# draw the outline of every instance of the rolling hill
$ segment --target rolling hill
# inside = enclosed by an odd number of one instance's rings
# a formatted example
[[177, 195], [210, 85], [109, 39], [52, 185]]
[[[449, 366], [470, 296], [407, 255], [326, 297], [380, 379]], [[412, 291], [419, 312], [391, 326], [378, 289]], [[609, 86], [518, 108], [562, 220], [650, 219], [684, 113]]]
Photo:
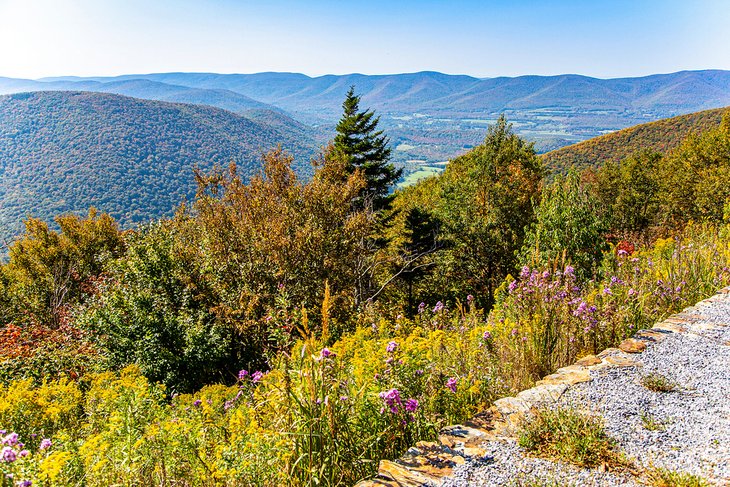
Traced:
[[730, 107], [703, 111], [638, 125], [548, 152], [542, 158], [552, 170], [563, 172], [572, 166], [582, 168], [598, 165], [606, 161], [617, 162], [641, 150], [650, 150], [664, 154], [674, 149], [691, 133], [699, 133], [715, 127], [719, 124], [724, 113], [730, 113]]
[[318, 148], [303, 129], [296, 133], [288, 130], [289, 122], [278, 118], [279, 125], [266, 123], [266, 118], [284, 117], [266, 110], [257, 114], [259, 122], [221, 109], [204, 106], [144, 100], [114, 94], [54, 91], [16, 94], [0, 97], [0, 238], [7, 239], [21, 231], [21, 220], [29, 214], [48, 220], [62, 212], [83, 212], [92, 205], [113, 215], [124, 227], [163, 216], [170, 216], [183, 200], [192, 198], [195, 192], [194, 166], [206, 170], [235, 161], [242, 175], [250, 176], [260, 169], [260, 155], [280, 143], [296, 156], [296, 168], [302, 175], [310, 172], [309, 160]]
[[254, 109], [268, 109], [274, 111], [282, 111], [274, 106], [263, 103], [241, 94], [223, 89], [204, 89], [158, 82], [145, 79], [134, 79], [104, 82], [89, 80], [68, 81], [62, 80], [45, 82], [41, 81], [6, 78], [0, 78], [0, 94], [10, 94], [24, 92], [47, 91], [86, 91], [118, 94], [137, 98], [164, 101], [208, 105], [239, 113]]

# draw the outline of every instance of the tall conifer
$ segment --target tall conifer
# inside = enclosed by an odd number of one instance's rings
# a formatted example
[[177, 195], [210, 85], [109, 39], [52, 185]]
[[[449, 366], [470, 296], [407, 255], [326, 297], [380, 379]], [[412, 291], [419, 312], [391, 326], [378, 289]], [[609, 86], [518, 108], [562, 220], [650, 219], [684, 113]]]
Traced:
[[360, 96], [355, 94], [354, 86], [351, 86], [343, 103], [343, 114], [336, 128], [337, 134], [334, 140], [335, 149], [339, 150], [349, 158], [350, 170], [362, 169], [366, 180], [366, 187], [363, 191], [362, 198], [371, 200], [374, 209], [379, 210], [387, 207], [390, 201], [389, 192], [394, 183], [401, 177], [402, 169], [398, 169], [390, 162], [391, 150], [388, 146], [389, 140], [377, 127], [380, 119], [371, 110], [359, 111]]

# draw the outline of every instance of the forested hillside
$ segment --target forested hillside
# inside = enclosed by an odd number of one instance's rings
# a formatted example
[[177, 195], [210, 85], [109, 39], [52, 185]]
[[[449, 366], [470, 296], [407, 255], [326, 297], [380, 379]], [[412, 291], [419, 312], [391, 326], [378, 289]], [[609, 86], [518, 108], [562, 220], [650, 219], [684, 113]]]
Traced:
[[195, 166], [209, 172], [215, 165], [237, 164], [239, 173], [246, 179], [260, 170], [262, 154], [278, 144], [286, 146], [296, 157], [295, 169], [302, 174], [310, 174], [309, 160], [318, 149], [305, 129], [295, 124], [296, 130], [289, 130], [285, 115], [256, 112], [249, 118], [211, 107], [142, 100], [111, 94], [80, 92], [37, 92], [0, 97], [0, 238], [7, 239], [20, 232], [22, 219], [30, 214], [48, 221], [63, 212], [85, 212], [91, 205], [109, 213], [125, 227], [141, 222], [172, 215], [181, 202], [194, 196], [197, 187], [192, 173]]
[[730, 108], [718, 108], [656, 121], [631, 127], [572, 145], [548, 152], [542, 156], [548, 167], [559, 172], [567, 171], [570, 167], [585, 168], [599, 165], [607, 161], [618, 162], [640, 151], [646, 150], [665, 154], [676, 148], [690, 134], [698, 134], [718, 126], [724, 113], [728, 112]]

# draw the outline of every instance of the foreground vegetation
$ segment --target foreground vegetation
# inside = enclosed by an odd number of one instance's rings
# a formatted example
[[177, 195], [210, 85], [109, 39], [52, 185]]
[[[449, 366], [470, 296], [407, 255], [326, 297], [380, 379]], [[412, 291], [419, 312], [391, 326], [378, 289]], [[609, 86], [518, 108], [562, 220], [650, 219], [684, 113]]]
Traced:
[[[571, 173], [546, 184], [546, 172], [531, 146], [514, 135], [504, 119], [491, 128], [483, 145], [450, 163], [445, 173], [389, 197], [382, 188], [394, 179], [383, 136], [374, 131], [369, 150], [378, 163], [352, 156], [342, 145], [358, 139], [358, 129], [338, 140], [313, 164], [314, 176], [306, 182], [296, 178], [291, 157], [279, 149], [265, 156], [263, 172], [245, 184], [235, 170], [199, 175], [196, 201], [173, 218], [123, 234], [106, 214], [59, 218], [60, 233], [37, 220], [28, 220], [26, 235], [14, 245], [0, 275], [0, 378], [0, 426], [4, 429], [2, 470], [8, 482], [32, 482], [36, 485], [348, 485], [374, 472], [380, 458], [395, 457], [417, 440], [434, 438], [441, 426], [468, 418], [500, 396], [520, 390], [556, 368], [604, 348], [730, 283], [730, 228], [727, 223], [730, 156], [730, 122], [700, 138], [691, 138], [667, 158], [644, 153], [594, 173]], [[672, 172], [670, 189], [659, 178]], [[378, 121], [365, 116], [370, 132]]]

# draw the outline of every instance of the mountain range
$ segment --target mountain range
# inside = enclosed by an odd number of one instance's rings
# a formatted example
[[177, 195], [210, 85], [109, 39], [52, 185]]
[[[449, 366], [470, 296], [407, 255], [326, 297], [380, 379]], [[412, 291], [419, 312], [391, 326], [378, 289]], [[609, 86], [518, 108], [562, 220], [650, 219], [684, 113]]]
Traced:
[[504, 112], [521, 135], [536, 142], [538, 150], [544, 152], [623, 128], [668, 117], [730, 105], [730, 71], [702, 70], [628, 78], [601, 79], [577, 75], [535, 76], [480, 78], [431, 72], [385, 75], [346, 74], [312, 77], [297, 73], [220, 74], [212, 73], [179, 73], [133, 74], [111, 77], [60, 77], [31, 80], [0, 78], [0, 93], [15, 93], [24, 91], [71, 90], [110, 92], [139, 98], [209, 105], [239, 113], [252, 109], [269, 110], [295, 119], [311, 127], [319, 143], [332, 137], [346, 91], [352, 84], [362, 96], [362, 107], [374, 108], [381, 117], [381, 126], [391, 138], [395, 162], [406, 166], [407, 172], [432, 163], [448, 160], [480, 142], [487, 126]]

